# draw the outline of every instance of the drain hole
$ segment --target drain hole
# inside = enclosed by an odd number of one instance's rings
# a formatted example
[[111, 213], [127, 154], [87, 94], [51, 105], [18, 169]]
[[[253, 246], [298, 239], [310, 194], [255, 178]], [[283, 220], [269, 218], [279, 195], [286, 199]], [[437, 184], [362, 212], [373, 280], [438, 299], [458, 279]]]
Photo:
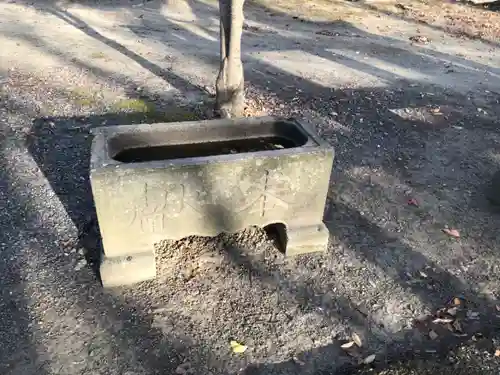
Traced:
[[287, 234], [286, 225], [282, 223], [275, 223], [267, 225], [263, 228], [269, 238], [270, 238], [274, 241], [275, 245], [280, 252], [284, 254], [286, 253], [286, 249], [288, 238]]

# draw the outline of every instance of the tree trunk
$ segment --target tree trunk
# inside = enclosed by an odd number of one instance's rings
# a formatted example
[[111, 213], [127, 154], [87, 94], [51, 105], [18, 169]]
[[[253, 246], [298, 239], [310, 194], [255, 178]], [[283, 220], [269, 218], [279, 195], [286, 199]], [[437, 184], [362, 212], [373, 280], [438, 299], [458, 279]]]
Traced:
[[221, 63], [219, 72], [216, 83], [216, 109], [221, 117], [225, 118], [234, 117], [242, 117], [244, 113], [245, 100], [244, 95], [244, 80], [243, 67], [241, 59], [241, 42], [244, 16], [243, 11], [244, 0], [219, 0], [220, 24], [220, 51]]

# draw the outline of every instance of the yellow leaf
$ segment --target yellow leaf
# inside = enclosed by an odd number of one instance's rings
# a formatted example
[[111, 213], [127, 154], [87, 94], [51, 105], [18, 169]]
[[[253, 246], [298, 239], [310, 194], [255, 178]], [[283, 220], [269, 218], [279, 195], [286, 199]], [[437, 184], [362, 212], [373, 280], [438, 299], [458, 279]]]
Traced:
[[236, 341], [232, 340], [230, 343], [232, 349], [234, 353], [242, 353], [246, 351], [247, 350], [247, 346], [244, 345], [239, 343]]

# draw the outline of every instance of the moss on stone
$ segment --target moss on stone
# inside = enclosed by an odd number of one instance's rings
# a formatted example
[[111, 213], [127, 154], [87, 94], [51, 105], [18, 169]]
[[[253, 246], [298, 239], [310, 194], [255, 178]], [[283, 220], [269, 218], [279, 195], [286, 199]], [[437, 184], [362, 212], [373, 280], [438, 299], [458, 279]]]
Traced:
[[135, 118], [142, 121], [155, 122], [172, 122], [193, 121], [200, 120], [201, 116], [195, 109], [191, 108], [176, 107], [164, 108], [159, 109], [153, 103], [140, 99], [124, 99], [119, 101], [112, 106], [112, 111], [119, 112], [127, 112]]

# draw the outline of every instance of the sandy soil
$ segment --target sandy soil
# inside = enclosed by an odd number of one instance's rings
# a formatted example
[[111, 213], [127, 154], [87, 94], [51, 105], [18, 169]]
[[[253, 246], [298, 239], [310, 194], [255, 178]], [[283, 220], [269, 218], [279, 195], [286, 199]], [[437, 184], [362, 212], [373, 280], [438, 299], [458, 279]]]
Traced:
[[[263, 113], [296, 116], [309, 124], [336, 148], [336, 162], [324, 217], [332, 234], [328, 253], [284, 259], [261, 229], [250, 228], [238, 234], [158, 243], [159, 278], [130, 287], [102, 290], [94, 272], [99, 243], [87, 172], [91, 127], [142, 121], [175, 121], [208, 116], [218, 64], [218, 20], [214, 2], [155, 2], [142, 2], [0, 2], [0, 248], [0, 342], [0, 374], [42, 374], [275, 374], [374, 373], [385, 374], [456, 373], [461, 367], [479, 374], [498, 373], [498, 349], [500, 265], [498, 255], [500, 216], [483, 196], [489, 180], [500, 166], [500, 61], [497, 13], [448, 3], [440, 17], [436, 3], [388, 4], [327, 2], [303, 3], [303, 9], [288, 2], [247, 4], [244, 44], [249, 116]], [[249, 347], [242, 355], [231, 352], [231, 339]], [[472, 26], [466, 19], [478, 13], [487, 20]], [[425, 11], [428, 25], [412, 21]], [[458, 239], [443, 232], [446, 228], [459, 230]], [[359, 343], [347, 350], [341, 347], [353, 339]], [[458, 27], [458, 18], [474, 30]], [[462, 36], [472, 32], [474, 40]]]

